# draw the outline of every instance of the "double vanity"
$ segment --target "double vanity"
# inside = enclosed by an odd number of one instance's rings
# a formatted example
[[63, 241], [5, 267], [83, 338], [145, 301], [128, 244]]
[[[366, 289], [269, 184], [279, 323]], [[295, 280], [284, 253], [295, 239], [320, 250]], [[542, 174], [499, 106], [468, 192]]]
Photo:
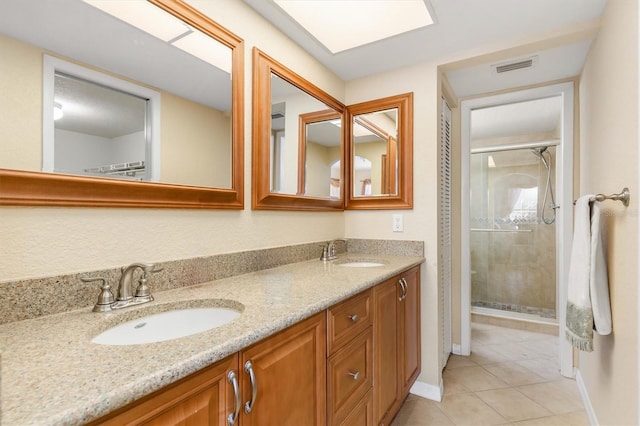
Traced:
[[[89, 423], [162, 422], [188, 418], [209, 424], [389, 424], [420, 371], [419, 296], [419, 265], [424, 261], [423, 257], [343, 254], [333, 261], [311, 260], [181, 288], [154, 293], [154, 302], [110, 312], [93, 312], [89, 308], [0, 325], [2, 348], [2, 424], [68, 425]], [[213, 328], [174, 338], [165, 334], [174, 331], [154, 322], [154, 315], [175, 320], [194, 309], [208, 313], [213, 307], [217, 312], [236, 313]], [[115, 334], [132, 337], [134, 341], [91, 342], [102, 333], [112, 331], [132, 320], [133, 327]], [[135, 341], [137, 331], [147, 335], [155, 333], [148, 344]], [[193, 321], [185, 321], [187, 328], [193, 326]]]

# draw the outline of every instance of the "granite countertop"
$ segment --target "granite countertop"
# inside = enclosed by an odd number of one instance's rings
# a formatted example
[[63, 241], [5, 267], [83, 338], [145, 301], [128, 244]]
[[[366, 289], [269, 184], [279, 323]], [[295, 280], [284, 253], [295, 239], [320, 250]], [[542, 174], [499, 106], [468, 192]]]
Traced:
[[[109, 313], [93, 313], [90, 308], [0, 325], [0, 425], [76, 425], [91, 421], [182, 378], [411, 267], [418, 265], [424, 261], [423, 257], [346, 255], [339, 259], [377, 260], [383, 262], [384, 266], [364, 268], [342, 267], [334, 262], [307, 261], [153, 294], [154, 302]], [[205, 332], [169, 341], [130, 346], [106, 346], [90, 343], [93, 336], [117, 323], [164, 310], [189, 306], [225, 305], [232, 306], [239, 303], [244, 307], [241, 315], [232, 322]]]

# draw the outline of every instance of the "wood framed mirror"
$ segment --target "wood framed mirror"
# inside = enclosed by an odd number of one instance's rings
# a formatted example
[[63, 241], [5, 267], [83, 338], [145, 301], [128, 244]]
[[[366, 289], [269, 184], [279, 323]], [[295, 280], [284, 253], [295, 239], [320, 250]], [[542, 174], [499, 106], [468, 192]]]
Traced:
[[348, 136], [348, 184], [346, 202], [346, 209], [413, 209], [413, 93], [399, 95], [346, 106], [346, 132]]
[[328, 94], [254, 47], [253, 54], [253, 126], [252, 209], [261, 210], [340, 211], [344, 208], [344, 135], [343, 124], [344, 105]]
[[[150, 0], [146, 2], [112, 2], [112, 5], [134, 4], [151, 7], [152, 11], [177, 22], [178, 33], [166, 38], [93, 6], [91, 1], [35, 3], [31, 0], [9, 0], [3, 7], [1, 44], [19, 49], [13, 57], [22, 57], [27, 49], [32, 55], [32, 75], [42, 75], [46, 55], [71, 63], [75, 66], [97, 72], [159, 93], [159, 102], [142, 112], [148, 121], [152, 110], [159, 111], [159, 118], [150, 127], [134, 130], [145, 135], [152, 134], [162, 143], [149, 151], [151, 137], [147, 138], [138, 161], [118, 162], [117, 166], [150, 166], [155, 159], [154, 168], [143, 181], [137, 180], [136, 169], [118, 170], [119, 177], [103, 172], [113, 169], [115, 160], [102, 160], [109, 166], [95, 167], [86, 166], [77, 174], [69, 174], [66, 169], [51, 161], [53, 149], [45, 146], [46, 133], [58, 132], [58, 127], [48, 130], [47, 117], [52, 124], [58, 93], [46, 94], [46, 83], [28, 80], [24, 64], [15, 63], [16, 72], [6, 74], [16, 79], [1, 81], [2, 87], [17, 86], [22, 95], [2, 93], [7, 97], [0, 108], [7, 121], [10, 126], [0, 133], [0, 205], [222, 209], [242, 209], [244, 205], [243, 189], [244, 99], [244, 41], [181, 0]], [[189, 119], [195, 109], [203, 112], [205, 123], [213, 122], [212, 109], [220, 126], [213, 131], [202, 128], [199, 135], [194, 134], [195, 125]], [[194, 100], [179, 92], [189, 83], [191, 92], [223, 94], [217, 99]], [[220, 141], [223, 150], [208, 156], [214, 141], [202, 135], [214, 137], [213, 133], [226, 135]], [[207, 54], [219, 49], [225, 56], [222, 65]], [[138, 69], [142, 78], [119, 70], [128, 67]], [[213, 80], [226, 82], [223, 87], [210, 87]], [[164, 18], [158, 15], [157, 19], [140, 19], [143, 23], [157, 22]], [[212, 171], [224, 176], [218, 180], [211, 180]], [[205, 78], [192, 77], [201, 68]], [[55, 79], [68, 77], [63, 71], [55, 75]], [[207, 175], [209, 180], [196, 180], [198, 175]], [[52, 43], [57, 40], [62, 50], [57, 50]], [[169, 25], [158, 25], [159, 30], [167, 30]], [[196, 139], [200, 146], [187, 145]], [[188, 158], [182, 163], [176, 163], [178, 158]], [[90, 174], [103, 173], [102, 178]], [[164, 80], [171, 88], [162, 86]], [[201, 42], [208, 47], [203, 51]]]

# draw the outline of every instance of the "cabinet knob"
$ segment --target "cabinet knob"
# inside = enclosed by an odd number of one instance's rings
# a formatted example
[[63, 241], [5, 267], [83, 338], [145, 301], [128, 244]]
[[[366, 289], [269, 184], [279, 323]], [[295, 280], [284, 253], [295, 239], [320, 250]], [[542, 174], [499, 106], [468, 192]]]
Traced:
[[354, 381], [355, 380], [358, 380], [360, 372], [358, 371], [354, 372], [348, 372], [348, 375], [352, 377]]
[[356, 322], [360, 319], [359, 318], [358, 314], [352, 314], [354, 315], [349, 315], [349, 319], [351, 319], [351, 321]]

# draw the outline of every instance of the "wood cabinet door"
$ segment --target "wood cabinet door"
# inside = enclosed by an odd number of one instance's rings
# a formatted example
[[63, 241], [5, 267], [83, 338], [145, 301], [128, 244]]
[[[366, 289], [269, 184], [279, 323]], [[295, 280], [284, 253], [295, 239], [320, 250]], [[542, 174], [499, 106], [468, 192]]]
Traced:
[[184, 426], [227, 426], [227, 416], [234, 411], [234, 400], [233, 388], [228, 381], [228, 375], [230, 371], [237, 371], [238, 357], [233, 355], [133, 403], [91, 424], [112, 425], [116, 426], [129, 425], [167, 426], [179, 425]]
[[397, 323], [399, 304], [398, 298], [400, 293], [397, 276], [374, 287], [374, 380], [373, 384], [374, 390], [374, 421], [378, 425], [394, 406], [398, 398], [400, 387], [398, 372], [399, 353], [398, 348]]
[[[322, 312], [252, 346], [240, 352], [241, 385], [243, 402], [251, 404], [254, 386], [256, 391], [250, 412], [243, 411], [241, 419], [242, 426], [286, 425], [297, 426], [324, 426], [326, 422], [326, 336], [325, 313]], [[250, 363], [254, 379], [252, 384], [248, 370], [246, 363]]]
[[399, 332], [400, 364], [401, 396], [402, 400], [408, 393], [410, 388], [419, 374], [421, 367], [420, 302], [420, 285], [419, 266], [406, 272], [401, 275], [406, 284], [406, 293], [401, 302], [400, 309], [400, 317], [398, 322]]

